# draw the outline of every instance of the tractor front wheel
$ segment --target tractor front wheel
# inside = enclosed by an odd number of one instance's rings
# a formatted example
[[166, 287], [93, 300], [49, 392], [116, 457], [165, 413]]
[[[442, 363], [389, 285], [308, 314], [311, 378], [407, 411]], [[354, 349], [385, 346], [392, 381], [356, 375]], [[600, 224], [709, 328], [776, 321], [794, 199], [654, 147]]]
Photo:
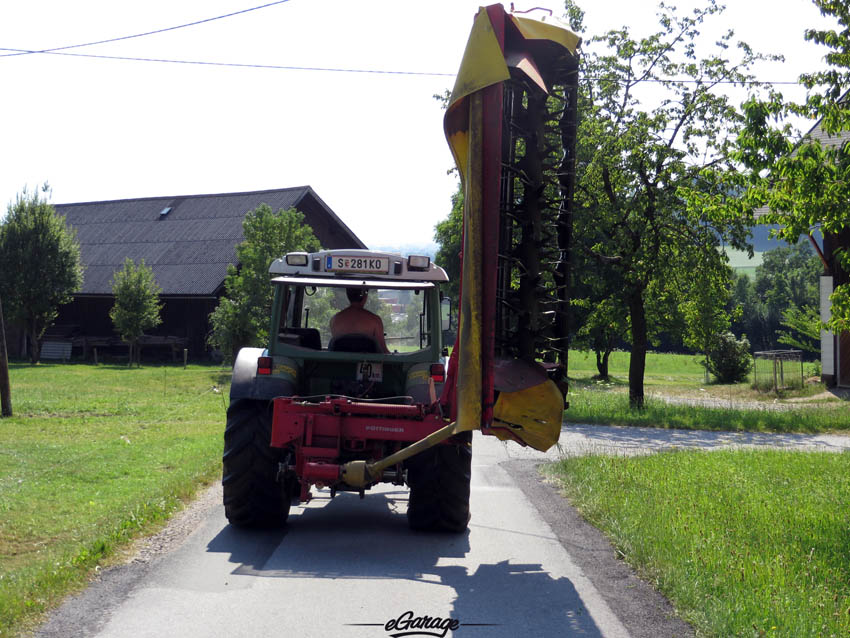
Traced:
[[452, 442], [434, 447], [410, 458], [406, 463], [410, 492], [407, 515], [410, 528], [416, 530], [461, 532], [466, 529], [470, 518], [469, 504], [471, 469], [471, 431], [457, 436]]
[[249, 527], [276, 527], [285, 524], [290, 508], [290, 496], [283, 481], [278, 481], [279, 463], [282, 459], [282, 450], [270, 447], [272, 418], [270, 402], [245, 399], [239, 399], [232, 402], [227, 412], [223, 459], [223, 499], [226, 517], [231, 524]]

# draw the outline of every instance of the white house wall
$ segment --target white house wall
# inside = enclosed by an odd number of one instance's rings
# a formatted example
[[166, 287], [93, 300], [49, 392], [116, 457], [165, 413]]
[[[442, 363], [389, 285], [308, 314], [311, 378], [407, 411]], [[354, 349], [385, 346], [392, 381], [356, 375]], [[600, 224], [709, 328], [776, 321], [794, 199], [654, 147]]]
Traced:
[[[836, 374], [835, 367], [835, 339], [833, 333], [821, 329], [821, 354], [822, 372], [823, 376]], [[831, 313], [830, 296], [833, 291], [833, 276], [820, 276], [820, 316], [822, 321], [828, 321], [831, 317]]]

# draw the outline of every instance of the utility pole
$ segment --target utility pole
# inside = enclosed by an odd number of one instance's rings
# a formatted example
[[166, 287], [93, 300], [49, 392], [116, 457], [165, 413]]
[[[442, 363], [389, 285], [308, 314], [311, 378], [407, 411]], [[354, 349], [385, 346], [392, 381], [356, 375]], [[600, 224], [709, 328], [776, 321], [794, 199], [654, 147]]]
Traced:
[[12, 411], [11, 394], [8, 370], [8, 360], [6, 347], [5, 330], [2, 307], [2, 299], [0, 299], [0, 417], [12, 417]]

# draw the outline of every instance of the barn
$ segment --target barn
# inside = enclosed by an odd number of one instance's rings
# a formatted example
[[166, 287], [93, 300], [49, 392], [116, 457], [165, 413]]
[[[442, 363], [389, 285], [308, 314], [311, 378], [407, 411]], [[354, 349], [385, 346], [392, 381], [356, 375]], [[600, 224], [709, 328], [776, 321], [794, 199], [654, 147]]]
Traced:
[[309, 186], [262, 191], [200, 195], [168, 196], [55, 205], [56, 209], [76, 231], [84, 267], [84, 284], [72, 302], [60, 308], [59, 316], [45, 336], [46, 355], [73, 347], [75, 352], [90, 357], [95, 347], [115, 347], [119, 341], [108, 314], [113, 304], [112, 277], [127, 257], [150, 266], [162, 291], [162, 324], [151, 331], [142, 348], [143, 356], [150, 356], [154, 349], [175, 353], [186, 347], [192, 359], [207, 358], [208, 317], [221, 297], [228, 264], [236, 263], [236, 246], [243, 240], [242, 223], [247, 212], [264, 203], [274, 210], [294, 208], [302, 213], [324, 248], [366, 248], [363, 243]]

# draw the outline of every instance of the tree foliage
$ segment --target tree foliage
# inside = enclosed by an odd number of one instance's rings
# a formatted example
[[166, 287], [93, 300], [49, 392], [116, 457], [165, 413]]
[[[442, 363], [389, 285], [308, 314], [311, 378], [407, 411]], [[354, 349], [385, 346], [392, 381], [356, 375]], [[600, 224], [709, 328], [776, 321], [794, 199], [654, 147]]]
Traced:
[[[604, 277], [619, 282], [624, 315], [628, 317], [631, 350], [629, 376], [630, 404], [642, 407], [646, 350], [653, 335], [662, 330], [683, 330], [681, 302], [693, 293], [728, 288], [729, 273], [718, 247], [721, 241], [746, 250], [747, 220], [718, 206], [705, 206], [706, 199], [730, 192], [736, 167], [729, 153], [743, 119], [728, 97], [728, 87], [753, 81], [748, 68], [762, 57], [740, 42], [733, 56], [733, 33], [727, 32], [710, 52], [698, 56], [702, 24], [724, 10], [711, 0], [706, 7], [680, 17], [673, 8], [662, 5], [658, 32], [643, 38], [634, 38], [626, 27], [591, 39], [586, 46], [581, 77], [587, 78], [579, 97], [580, 118], [575, 219], [573, 230], [577, 250], [601, 266]], [[648, 82], [664, 95], [651, 104], [641, 103]], [[691, 326], [702, 312], [693, 307]]]
[[586, 299], [577, 299], [573, 304], [573, 312], [577, 317], [579, 328], [571, 344], [580, 349], [589, 349], [595, 353], [598, 379], [609, 380], [609, 357], [620, 340], [626, 335], [628, 327], [626, 316], [622, 311], [622, 307], [612, 295], [590, 301]]
[[[692, 273], [699, 272], [700, 276], [695, 285], [687, 286], [688, 294], [679, 306], [683, 316], [685, 327], [683, 343], [687, 347], [698, 352], [702, 352], [705, 356], [701, 363], [706, 369], [706, 376], [711, 371], [712, 365], [710, 353], [716, 349], [718, 335], [729, 332], [733, 316], [738, 316], [741, 311], [740, 307], [734, 307], [730, 313], [731, 287], [731, 269], [724, 263], [713, 257], [708, 259], [698, 259], [687, 271]], [[699, 258], [706, 254], [698, 254]]]
[[41, 194], [37, 191], [31, 193], [25, 188], [8, 207], [6, 217], [0, 226], [0, 291], [8, 317], [25, 325], [30, 344], [30, 356], [32, 364], [39, 361], [43, 333], [57, 317], [59, 306], [69, 302], [82, 284], [82, 270], [79, 245], [74, 232], [46, 199], [49, 189], [45, 183]]
[[114, 273], [112, 287], [115, 302], [109, 313], [116, 330], [129, 346], [128, 366], [135, 362], [140, 366], [140, 351], [139, 342], [145, 331], [161, 323], [160, 312], [163, 305], [158, 301], [162, 289], [157, 285], [152, 269], [146, 265], [143, 258], [138, 266], [131, 258], [126, 258], [122, 268]]
[[319, 250], [319, 243], [310, 226], [304, 223], [304, 215], [295, 209], [273, 211], [267, 204], [263, 204], [248, 212], [243, 223], [244, 241], [237, 246], [236, 253], [238, 266], [229, 265], [225, 283], [225, 292], [219, 304], [210, 316], [212, 330], [209, 343], [234, 359], [240, 348], [248, 346], [263, 346], [267, 343], [272, 299], [272, 291], [268, 270], [271, 262], [289, 252]]
[[737, 334], [746, 334], [756, 350], [770, 350], [779, 348], [779, 337], [784, 316], [788, 312], [796, 312], [807, 306], [814, 308], [819, 306], [818, 278], [822, 269], [821, 263], [806, 239], [790, 246], [781, 246], [763, 253], [763, 261], [756, 269], [754, 278], [739, 274], [734, 286], [733, 303], [742, 307], [742, 313], [732, 322], [732, 330]]
[[[737, 157], [748, 170], [746, 185], [748, 189], [738, 207], [746, 209], [767, 207], [771, 213], [764, 219], [769, 223], [781, 224], [779, 235], [792, 244], [818, 226], [824, 234], [850, 237], [850, 218], [847, 214], [847, 203], [850, 199], [850, 146], [846, 143], [850, 130], [850, 104], [845, 96], [850, 83], [850, 4], [833, 0], [813, 0], [823, 15], [834, 19], [838, 28], [805, 30], [805, 39], [826, 46], [826, 68], [801, 76], [800, 81], [809, 91], [804, 103], [787, 102], [779, 92], [771, 92], [766, 99], [749, 99], [745, 105], [746, 125], [738, 139]], [[828, 328], [837, 333], [850, 329], [850, 283], [837, 281], [832, 296], [832, 315]], [[821, 128], [832, 140], [825, 143], [815, 137], [801, 137], [787, 122], [790, 115], [804, 116], [812, 122], [819, 120]], [[850, 272], [850, 250], [845, 247], [834, 252], [834, 258], [845, 274]]]
[[822, 322], [817, 308], [812, 306], [805, 306], [801, 308], [790, 307], [784, 311], [781, 324], [785, 330], [780, 330], [778, 336], [778, 342], [811, 354], [819, 355], [821, 350], [820, 335]]
[[463, 213], [464, 201], [463, 192], [459, 184], [456, 193], [452, 195], [451, 201], [452, 207], [446, 219], [436, 224], [435, 229], [434, 240], [438, 243], [439, 248], [435, 256], [435, 263], [444, 268], [450, 280], [443, 288], [454, 300], [453, 307], [457, 307], [459, 303], [459, 288], [461, 273], [460, 255], [462, 248], [463, 220]]

